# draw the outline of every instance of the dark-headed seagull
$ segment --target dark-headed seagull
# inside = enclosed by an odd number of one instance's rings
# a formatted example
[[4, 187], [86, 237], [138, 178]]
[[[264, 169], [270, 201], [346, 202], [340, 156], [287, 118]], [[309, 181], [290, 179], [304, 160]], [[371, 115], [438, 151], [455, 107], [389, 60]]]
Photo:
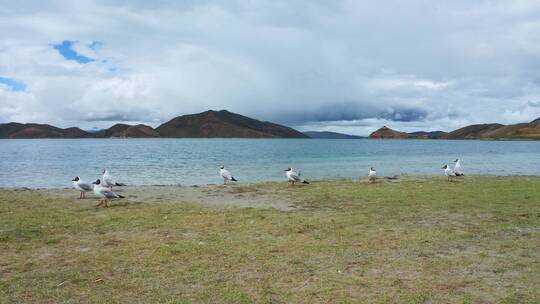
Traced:
[[454, 173], [446, 163], [441, 169], [445, 170], [444, 171], [444, 173], [447, 177], [449, 181], [452, 179], [450, 178], [454, 176]]
[[220, 169], [219, 172], [220, 176], [224, 179], [224, 184], [226, 184], [230, 181], [234, 181], [235, 182], [237, 181], [227, 169], [225, 169], [223, 165], [219, 167], [221, 168]]
[[372, 182], [376, 180], [376, 176], [377, 176], [376, 170], [372, 167], [371, 167], [368, 174], [368, 178], [370, 182]]
[[290, 167], [284, 171], [286, 171], [286, 176], [289, 182], [293, 185], [296, 183], [294, 182], [301, 182], [305, 184], [309, 184], [309, 182], [300, 178], [300, 171], [297, 173], [291, 168]]
[[95, 195], [101, 198], [100, 202], [95, 206], [98, 207], [98, 208], [102, 206], [104, 207], [108, 207], [108, 199], [121, 198], [126, 198], [123, 196], [115, 193], [109, 189], [103, 186], [102, 185], [100, 179], [98, 179], [92, 184], [94, 184], [94, 188], [93, 190]]
[[460, 159], [456, 159], [455, 162], [454, 172], [456, 176], [464, 176], [464, 174], [461, 166]]
[[103, 179], [102, 186], [104, 187], [108, 187], [111, 191], [113, 186], [125, 186], [125, 184], [116, 182], [113, 177], [109, 174], [108, 170], [104, 170], [103, 172], [102, 181]]
[[86, 198], [85, 193], [91, 191], [92, 191], [93, 187], [92, 184], [88, 183], [87, 183], [82, 180], [77, 176], [76, 177], [72, 179], [73, 183], [73, 186], [75, 189], [80, 191], [80, 195], [79, 199], [84, 199]]

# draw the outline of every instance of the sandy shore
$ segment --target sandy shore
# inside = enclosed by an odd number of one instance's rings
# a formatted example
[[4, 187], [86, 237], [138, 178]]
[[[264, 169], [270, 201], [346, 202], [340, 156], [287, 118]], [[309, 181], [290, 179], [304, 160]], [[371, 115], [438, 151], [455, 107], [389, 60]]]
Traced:
[[[285, 182], [263, 182], [248, 184], [231, 183], [226, 185], [218, 184], [187, 186], [168, 185], [164, 186], [130, 186], [114, 187], [113, 191], [126, 197], [122, 199], [109, 200], [109, 206], [142, 203], [198, 203], [208, 206], [222, 208], [236, 207], [241, 208], [261, 208], [265, 209], [272, 208], [283, 211], [297, 210], [301, 207], [298, 201], [288, 194], [294, 188], [302, 188], [315, 189], [319, 183], [324, 182], [340, 181], [340, 180], [317, 180], [308, 185], [302, 184], [291, 185]], [[80, 200], [78, 191], [71, 188], [40, 188], [36, 189], [24, 188], [0, 188], [0, 190], [17, 191], [26, 191], [46, 197], [67, 200], [71, 200], [75, 203], [95, 203], [100, 199], [91, 192], [86, 193], [86, 199]], [[429, 176], [395, 176], [391, 178], [381, 176], [375, 181], [371, 182], [366, 178], [353, 179], [349, 178], [341, 181], [363, 184], [400, 183], [404, 181], [412, 181], [419, 182], [437, 179], [437, 177]]]
[[[174, 202], [199, 203], [210, 206], [215, 207], [266, 208], [273, 208], [284, 211], [295, 210], [297, 206], [281, 192], [287, 191], [289, 186], [285, 183], [260, 183], [256, 184], [244, 184], [189, 186], [134, 186], [116, 187], [112, 190], [126, 197], [122, 199], [111, 200], [110, 205], [136, 203], [153, 203]], [[71, 199], [76, 203], [92, 203], [100, 200], [91, 191], [86, 194], [87, 199], [83, 200], [78, 199], [79, 195], [78, 190], [66, 188], [60, 189], [35, 189], [19, 188], [21, 189], [10, 189], [16, 191], [30, 191], [34, 193], [48, 197], [66, 199]], [[298, 185], [295, 187], [302, 187], [302, 185]]]

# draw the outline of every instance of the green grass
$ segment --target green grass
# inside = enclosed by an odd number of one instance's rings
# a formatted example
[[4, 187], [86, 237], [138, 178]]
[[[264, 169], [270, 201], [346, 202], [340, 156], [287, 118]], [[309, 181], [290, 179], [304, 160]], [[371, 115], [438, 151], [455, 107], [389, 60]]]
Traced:
[[307, 186], [290, 187], [283, 183], [270, 183], [242, 186], [245, 191], [258, 187], [277, 189], [274, 195], [287, 197], [299, 206], [298, 210], [286, 212], [272, 209], [238, 208], [217, 209], [190, 202], [147, 203], [114, 205], [107, 209], [93, 209], [94, 201], [56, 200], [34, 191], [0, 190], [0, 303], [187, 303], [194, 302], [253, 303], [329, 303], [539, 303], [540, 297], [540, 177], [468, 177], [460, 182], [450, 183], [441, 178], [417, 178], [398, 183], [369, 184], [350, 181], [319, 181]]

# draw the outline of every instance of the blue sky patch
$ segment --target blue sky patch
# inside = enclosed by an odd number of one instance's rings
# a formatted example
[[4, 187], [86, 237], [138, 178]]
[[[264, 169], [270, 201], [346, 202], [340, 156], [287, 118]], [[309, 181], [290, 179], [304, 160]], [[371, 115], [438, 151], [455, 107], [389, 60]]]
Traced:
[[13, 91], [25, 91], [26, 89], [26, 84], [22, 82], [16, 80], [12, 78], [2, 77], [0, 75], [0, 84], [2, 84], [6, 85]]
[[76, 41], [64, 40], [63, 42], [58, 44], [54, 44], [53, 46], [65, 59], [69, 60], [73, 60], [79, 63], [84, 64], [94, 61], [94, 59], [78, 54], [73, 48], [73, 46], [78, 42]]

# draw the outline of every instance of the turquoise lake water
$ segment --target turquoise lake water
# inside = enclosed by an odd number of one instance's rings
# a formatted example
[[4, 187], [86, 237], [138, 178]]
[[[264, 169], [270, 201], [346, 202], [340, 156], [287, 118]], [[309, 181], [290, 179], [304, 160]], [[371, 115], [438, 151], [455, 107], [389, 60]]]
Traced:
[[433, 140], [366, 140], [278, 139], [54, 139], [30, 139], [26, 140], [0, 140], [0, 187], [70, 187], [72, 177], [78, 176], [87, 181], [95, 180], [105, 168], [119, 181], [131, 185], [187, 185], [221, 183], [218, 171], [220, 165], [225, 165], [240, 182], [248, 182], [285, 180], [284, 171], [287, 167], [302, 170], [302, 176], [308, 179], [364, 177], [371, 166], [375, 167], [380, 175], [412, 174], [417, 175], [442, 175], [441, 166], [460, 157], [466, 175], [488, 174], [493, 175], [540, 175], [540, 141], [483, 141], [469, 140], [455, 141]]

